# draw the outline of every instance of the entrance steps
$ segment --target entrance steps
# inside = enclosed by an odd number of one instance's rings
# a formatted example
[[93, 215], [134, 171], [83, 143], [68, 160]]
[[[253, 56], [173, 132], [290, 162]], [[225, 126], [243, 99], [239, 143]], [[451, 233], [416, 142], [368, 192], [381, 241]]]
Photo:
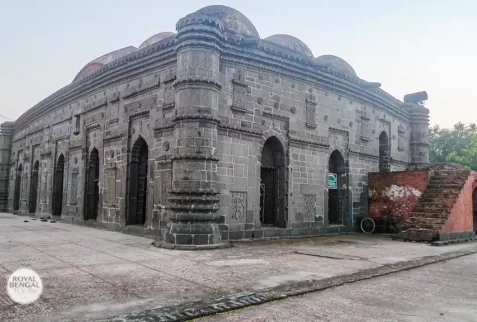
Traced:
[[403, 226], [403, 228], [399, 235], [401, 239], [413, 241], [432, 241], [441, 240], [448, 237], [448, 231], [446, 231], [446, 227], [453, 209], [461, 194], [465, 185], [469, 180], [473, 180], [470, 170], [461, 169], [457, 170], [436, 170], [432, 173], [427, 187], [411, 215]]

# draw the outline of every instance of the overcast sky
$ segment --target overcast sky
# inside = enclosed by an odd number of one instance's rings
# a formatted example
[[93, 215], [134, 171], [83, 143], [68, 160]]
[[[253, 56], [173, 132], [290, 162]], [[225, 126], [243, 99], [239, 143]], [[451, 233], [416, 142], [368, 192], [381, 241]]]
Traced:
[[405, 94], [425, 90], [430, 94], [426, 105], [431, 111], [431, 123], [448, 127], [459, 121], [464, 123], [477, 122], [477, 104], [472, 95], [477, 91], [477, 0], [404, 0], [396, 1], [362, 0], [295, 0], [291, 1], [251, 0], [210, 1], [202, 0], [165, 1], [161, 0], [83, 0], [79, 1], [49, 0], [40, 1], [0, 0], [0, 115], [15, 119], [38, 102], [71, 82], [80, 69], [90, 61], [104, 54], [130, 45], [137, 46], [153, 34], [164, 31], [174, 31], [178, 19], [202, 7], [213, 4], [224, 4], [239, 10], [251, 20], [262, 38], [279, 33], [295, 36], [307, 44], [315, 56], [332, 53], [348, 61], [362, 79], [382, 83], [382, 88], [401, 100]]

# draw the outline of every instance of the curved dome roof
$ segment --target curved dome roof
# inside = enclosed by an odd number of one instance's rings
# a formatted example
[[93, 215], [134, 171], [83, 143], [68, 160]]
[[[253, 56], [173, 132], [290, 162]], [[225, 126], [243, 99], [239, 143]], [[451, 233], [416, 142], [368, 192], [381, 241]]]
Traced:
[[162, 40], [176, 35], [172, 32], [161, 32], [150, 37], [142, 43], [141, 44], [138, 48], [139, 49], [141, 49], [150, 45], [158, 42]]
[[249, 19], [244, 15], [238, 11], [232, 8], [226, 6], [220, 5], [211, 5], [198, 10], [196, 13], [214, 17], [220, 20], [223, 24], [226, 31], [230, 31], [239, 34], [243, 36], [249, 36], [253, 37], [260, 38], [258, 33], [256, 29]]
[[133, 46], [129, 46], [112, 52], [104, 55], [90, 62], [84, 66], [76, 76], [73, 81], [75, 81], [90, 75], [97, 71], [105, 65], [110, 63], [118, 59], [134, 52], [137, 49]]
[[305, 55], [310, 57], [314, 57], [313, 54], [306, 44], [304, 43], [300, 40], [292, 36], [284, 34], [275, 34], [264, 39], [266, 40], [275, 43], [301, 53]]
[[346, 61], [339, 57], [332, 55], [323, 55], [316, 58], [316, 61], [329, 67], [330, 68], [343, 73], [355, 76], [357, 76], [357, 75], [353, 68]]

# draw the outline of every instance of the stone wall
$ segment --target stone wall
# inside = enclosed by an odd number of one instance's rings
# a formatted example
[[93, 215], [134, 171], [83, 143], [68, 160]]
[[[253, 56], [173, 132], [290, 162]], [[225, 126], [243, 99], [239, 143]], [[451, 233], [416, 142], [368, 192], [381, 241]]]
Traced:
[[[131, 52], [78, 78], [28, 111], [15, 122], [13, 132], [1, 145], [6, 151], [0, 160], [9, 159], [9, 175], [0, 175], [0, 182], [8, 180], [8, 210], [26, 214], [33, 211], [38, 215], [56, 215], [67, 221], [163, 238], [167, 244], [222, 244], [222, 240], [331, 233], [353, 230], [357, 219], [367, 213], [368, 173], [381, 169], [395, 171], [405, 169], [412, 160], [425, 165], [428, 146], [423, 129], [428, 121], [428, 111], [418, 104], [403, 104], [379, 88], [380, 84], [367, 82], [357, 77], [352, 68], [339, 69], [340, 65], [323, 65], [324, 61], [310, 57], [308, 51], [296, 51], [270, 39], [263, 41], [245, 17], [228, 7], [212, 8], [186, 16], [178, 22], [176, 35]], [[337, 173], [338, 187], [330, 191], [327, 185], [329, 173]], [[38, 181], [30, 180], [38, 162]], [[85, 209], [91, 199], [99, 206]], [[98, 168], [94, 164], [96, 152], [99, 157]], [[98, 171], [98, 179], [91, 176]], [[229, 23], [238, 20], [240, 25]]]

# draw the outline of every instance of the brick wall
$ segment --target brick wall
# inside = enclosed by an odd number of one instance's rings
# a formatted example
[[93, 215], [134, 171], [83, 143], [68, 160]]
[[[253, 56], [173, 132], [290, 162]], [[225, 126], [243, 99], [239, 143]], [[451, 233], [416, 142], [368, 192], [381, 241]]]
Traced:
[[370, 193], [369, 210], [369, 216], [373, 217], [378, 216], [384, 213], [389, 212], [398, 216], [402, 216], [403, 219], [407, 219], [410, 215], [419, 201], [420, 197], [426, 189], [429, 181], [429, 171], [401, 171], [403, 172], [379, 173], [369, 173], [369, 189]]
[[474, 230], [473, 213], [473, 202], [472, 198], [473, 192], [477, 187], [477, 172], [471, 172], [471, 174], [467, 180], [457, 200], [454, 204], [451, 212], [445, 225], [441, 231], [441, 233], [448, 234], [466, 232], [470, 232]]

